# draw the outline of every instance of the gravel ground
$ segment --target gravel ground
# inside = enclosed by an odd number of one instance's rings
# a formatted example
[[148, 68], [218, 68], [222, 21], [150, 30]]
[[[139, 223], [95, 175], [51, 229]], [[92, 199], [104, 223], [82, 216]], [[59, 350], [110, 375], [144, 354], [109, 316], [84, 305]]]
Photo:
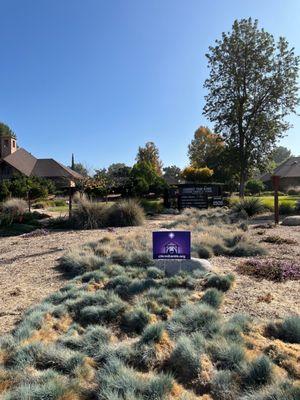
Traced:
[[[212, 262], [217, 272], [222, 273], [228, 273], [233, 272], [236, 277], [236, 282], [234, 288], [229, 291], [226, 295], [222, 311], [226, 314], [239, 313], [246, 313], [261, 320], [281, 318], [291, 314], [296, 315], [300, 315], [300, 281], [273, 282], [268, 280], [257, 280], [252, 277], [240, 274], [236, 271], [236, 267], [246, 259], [235, 258], [215, 257]], [[278, 236], [285, 239], [291, 239], [295, 241], [295, 244], [276, 244], [262, 243], [268, 250], [267, 257], [271, 257], [279, 259], [290, 260], [300, 263], [300, 227], [295, 227], [278, 226], [271, 229], [267, 229], [255, 228], [254, 224], [250, 229], [250, 234], [255, 241], [260, 241], [267, 236]]]
[[[0, 334], [9, 332], [28, 307], [38, 303], [44, 298], [66, 284], [66, 280], [56, 268], [58, 259], [68, 247], [79, 246], [85, 242], [99, 239], [107, 233], [107, 229], [102, 230], [86, 231], [53, 232], [47, 235], [32, 237], [22, 237], [0, 238]], [[236, 282], [235, 286], [226, 296], [226, 301], [223, 307], [224, 313], [228, 315], [237, 312], [244, 312], [261, 319], [281, 318], [289, 314], [299, 314], [300, 294], [300, 281], [289, 281], [285, 283], [273, 283], [269, 281], [258, 281], [246, 276], [240, 275], [236, 273], [236, 267], [243, 259], [215, 257], [212, 262], [216, 270], [221, 273], [232, 272], [236, 274]], [[298, 244], [290, 245], [265, 244], [271, 256], [300, 261], [300, 227], [279, 227], [271, 229], [256, 229], [252, 226], [249, 234], [259, 241], [266, 235], [275, 235], [296, 240]], [[146, 225], [146, 229], [150, 231], [156, 228], [162, 220], [149, 220]], [[112, 232], [116, 233], [130, 231], [136, 228], [118, 228]], [[258, 299], [265, 296], [269, 297], [270, 303]], [[173, 217], [163, 217], [163, 222]], [[260, 231], [261, 235], [256, 234]]]

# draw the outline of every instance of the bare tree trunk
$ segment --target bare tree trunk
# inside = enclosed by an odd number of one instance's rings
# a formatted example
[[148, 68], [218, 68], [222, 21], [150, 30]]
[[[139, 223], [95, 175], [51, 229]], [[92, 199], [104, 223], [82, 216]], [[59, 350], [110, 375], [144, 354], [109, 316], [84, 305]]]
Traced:
[[240, 179], [239, 195], [239, 197], [243, 199], [245, 194], [245, 177], [243, 173], [242, 172]]

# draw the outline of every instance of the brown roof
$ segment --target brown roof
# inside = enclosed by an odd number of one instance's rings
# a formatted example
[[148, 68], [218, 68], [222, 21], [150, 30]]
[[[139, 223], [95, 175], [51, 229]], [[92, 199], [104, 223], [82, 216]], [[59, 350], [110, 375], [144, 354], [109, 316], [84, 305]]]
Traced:
[[262, 181], [266, 182], [271, 180], [272, 175], [276, 175], [281, 177], [282, 178], [300, 178], [300, 156], [296, 157], [291, 157], [289, 158], [285, 161], [280, 164], [273, 172], [274, 173], [269, 173], [263, 174], [260, 178]]
[[83, 179], [82, 175], [63, 165], [52, 159], [37, 159], [24, 149], [20, 148], [17, 151], [9, 155], [2, 160], [27, 176], [35, 176], [49, 178], [56, 178], [79, 179]]
[[59, 163], [53, 159], [38, 159], [32, 171], [31, 175], [35, 176], [44, 177], [54, 178], [55, 177], [62, 177], [69, 178], [71, 177], [75, 179], [82, 179], [82, 176], [76, 172], [69, 168]]
[[274, 170], [273, 175], [277, 175], [283, 178], [292, 177], [299, 177], [300, 179], [300, 156], [296, 157], [291, 157], [285, 161], [281, 164]]
[[3, 160], [4, 161], [9, 164], [16, 169], [27, 176], [30, 176], [33, 169], [37, 161], [37, 159], [23, 148], [20, 148], [13, 153], [5, 157]]

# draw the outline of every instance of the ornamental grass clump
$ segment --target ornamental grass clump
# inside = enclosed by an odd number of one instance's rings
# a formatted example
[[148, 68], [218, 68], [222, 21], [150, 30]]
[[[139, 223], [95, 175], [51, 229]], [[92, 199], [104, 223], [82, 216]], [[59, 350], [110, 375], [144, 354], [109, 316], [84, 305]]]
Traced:
[[[279, 341], [272, 343], [272, 338], [261, 336], [263, 343], [267, 342], [268, 348], [252, 339], [257, 333], [250, 319], [243, 315], [222, 316], [219, 308], [234, 280], [232, 275], [219, 275], [201, 270], [181, 272], [173, 276], [166, 276], [164, 272], [149, 264], [149, 241], [141, 230], [120, 233], [106, 233], [111, 238], [87, 244], [66, 255], [62, 260], [67, 271], [76, 276], [63, 288], [47, 297], [41, 304], [27, 311], [23, 319], [11, 334], [0, 340], [0, 398], [11, 399], [79, 400], [83, 399], [114, 400], [152, 400], [207, 398], [218, 400], [236, 400], [255, 393], [258, 399], [269, 400], [274, 398], [260, 397], [273, 384], [273, 364], [263, 354], [268, 355], [278, 365], [274, 369], [274, 378], [280, 369], [291, 379], [298, 379], [293, 352], [291, 367], [286, 350], [284, 362], [280, 363], [278, 354], [271, 350], [275, 345], [288, 346]], [[288, 320], [273, 327], [273, 337], [296, 343], [299, 322]], [[243, 234], [238, 228], [223, 236], [222, 247], [233, 250], [242, 240]], [[213, 234], [218, 231], [213, 225], [207, 225]], [[190, 211], [191, 217], [198, 218], [198, 212]], [[194, 235], [203, 235], [200, 226]], [[285, 386], [288, 394], [294, 393], [290, 387]], [[211, 244], [217, 245], [212, 234]], [[288, 344], [291, 351], [295, 344]]]
[[263, 212], [264, 211], [264, 207], [260, 199], [258, 198], [247, 198], [235, 203], [232, 208], [232, 211], [237, 213], [244, 212], [250, 217], [254, 216]]
[[207, 277], [204, 283], [204, 287], [207, 288], [215, 288], [220, 291], [225, 292], [229, 290], [232, 286], [234, 281], [234, 275], [230, 274], [223, 276], [212, 274]]
[[24, 215], [28, 209], [28, 206], [25, 200], [17, 198], [12, 198], [7, 200], [3, 203], [1, 207], [0, 220], [0, 225], [5, 226], [11, 225], [14, 222], [20, 222], [24, 219]]
[[143, 209], [136, 200], [131, 199], [127, 200], [123, 200], [116, 203], [107, 210], [106, 219], [106, 226], [116, 227], [131, 226], [138, 226], [143, 225], [145, 218], [145, 214]]
[[224, 293], [214, 288], [210, 288], [212, 289], [207, 289], [201, 299], [201, 303], [205, 303], [213, 307], [214, 308], [218, 309], [222, 303], [224, 295], [222, 294]]
[[300, 316], [291, 316], [280, 322], [272, 322], [267, 325], [266, 330], [267, 335], [281, 340], [285, 342], [292, 343], [300, 343]]
[[176, 311], [170, 321], [167, 325], [167, 329], [171, 336], [178, 337], [178, 335], [185, 333], [187, 334], [191, 334], [198, 331], [202, 333], [206, 337], [210, 337], [217, 333], [220, 329], [220, 325], [219, 316], [215, 309], [205, 304], [187, 304], [176, 310]]
[[171, 370], [179, 381], [184, 383], [188, 383], [195, 379], [199, 374], [201, 369], [200, 360], [200, 356], [203, 352], [203, 348], [197, 348], [192, 341], [188, 336], [183, 335], [179, 338], [175, 347], [172, 353], [168, 362]]
[[269, 358], [264, 355], [261, 355], [255, 359], [250, 362], [245, 368], [242, 373], [242, 382], [243, 386], [247, 388], [251, 387], [252, 388], [257, 388], [267, 384], [271, 383], [273, 375], [273, 366]]

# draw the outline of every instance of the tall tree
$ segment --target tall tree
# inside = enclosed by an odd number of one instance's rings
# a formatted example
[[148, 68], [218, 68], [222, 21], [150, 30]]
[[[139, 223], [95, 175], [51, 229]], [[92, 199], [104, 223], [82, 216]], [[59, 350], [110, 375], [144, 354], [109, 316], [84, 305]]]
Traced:
[[72, 160], [72, 164], [71, 169], [85, 177], [88, 177], [89, 173], [88, 169], [84, 164], [79, 162], [77, 163]]
[[188, 148], [188, 154], [190, 161], [191, 165], [199, 168], [208, 166], [212, 167], [216, 164], [218, 159], [224, 148], [224, 142], [221, 136], [217, 134], [211, 132], [209, 128], [202, 126], [195, 131], [194, 138], [191, 142]]
[[159, 175], [162, 175], [162, 161], [160, 160], [158, 147], [152, 142], [147, 142], [144, 147], [139, 147], [138, 152], [136, 158], [137, 163], [149, 163]]
[[11, 130], [9, 126], [1, 122], [0, 123], [0, 137], [11, 137], [16, 139], [16, 137], [15, 133]]
[[271, 160], [277, 165], [288, 159], [291, 155], [291, 150], [283, 146], [277, 146], [273, 151], [271, 156]]
[[276, 141], [291, 125], [284, 119], [288, 114], [296, 112], [296, 108], [299, 103], [297, 81], [299, 60], [285, 38], [280, 37], [277, 44], [271, 34], [258, 27], [258, 22], [249, 18], [234, 22], [231, 32], [222, 34], [222, 39], [216, 41], [215, 47], [210, 47], [207, 55], [210, 74], [204, 85], [208, 92], [204, 109], [204, 114], [214, 123], [216, 132], [221, 133], [231, 151], [232, 158], [238, 170], [240, 185], [240, 197], [244, 196], [245, 183], [252, 168], [261, 168], [270, 156]]
[[180, 182], [181, 176], [181, 169], [175, 165], [173, 165], [163, 168], [163, 177], [168, 184], [176, 184]]

